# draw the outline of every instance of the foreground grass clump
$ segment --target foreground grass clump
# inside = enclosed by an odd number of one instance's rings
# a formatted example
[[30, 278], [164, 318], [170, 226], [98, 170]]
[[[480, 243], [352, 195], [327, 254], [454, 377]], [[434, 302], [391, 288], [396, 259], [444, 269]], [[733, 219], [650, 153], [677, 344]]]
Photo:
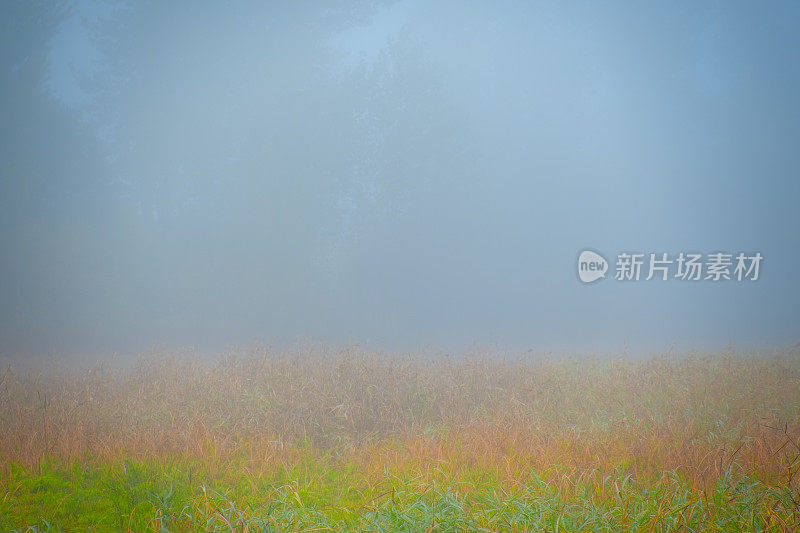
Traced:
[[130, 368], [99, 365], [87, 371], [9, 366], [0, 376], [0, 530], [211, 530], [268, 531], [301, 530], [671, 530], [676, 528], [738, 530], [792, 530], [800, 525], [800, 356], [790, 351], [768, 356], [724, 354], [647, 359], [551, 359], [490, 354], [459, 357], [398, 357], [349, 351], [299, 350], [282, 354], [256, 353], [205, 364], [189, 357], [149, 357]]

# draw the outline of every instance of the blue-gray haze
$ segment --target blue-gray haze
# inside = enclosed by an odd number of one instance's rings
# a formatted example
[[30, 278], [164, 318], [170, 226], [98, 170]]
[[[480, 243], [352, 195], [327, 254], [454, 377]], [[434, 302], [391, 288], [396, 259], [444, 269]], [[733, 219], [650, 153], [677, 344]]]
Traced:
[[[484, 345], [540, 350], [613, 350], [790, 345], [800, 340], [800, 209], [800, 9], [797, 3], [747, 2], [582, 3], [498, 2], [192, 2], [100, 1], [40, 2], [8, 0], [0, 10], [0, 354], [131, 353], [157, 345], [215, 351], [256, 341], [283, 345], [301, 337], [337, 344], [358, 342], [390, 351], [427, 347], [455, 350]], [[760, 252], [764, 257], [757, 281], [615, 281], [616, 254], [626, 252]], [[611, 263], [606, 279], [584, 286], [577, 277], [577, 253], [586, 248], [601, 252]]]

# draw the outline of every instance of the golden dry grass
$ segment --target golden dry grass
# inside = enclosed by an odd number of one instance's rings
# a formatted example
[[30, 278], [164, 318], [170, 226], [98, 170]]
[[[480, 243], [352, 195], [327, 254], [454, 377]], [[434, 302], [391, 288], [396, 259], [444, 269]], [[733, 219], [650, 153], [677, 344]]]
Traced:
[[[659, 356], [643, 360], [616, 358], [541, 358], [492, 354], [424, 357], [378, 355], [353, 348], [345, 350], [293, 350], [277, 354], [262, 350], [205, 364], [192, 357], [149, 356], [129, 369], [102, 364], [87, 370], [6, 367], [0, 378], [0, 472], [8, 473], [11, 464], [37, 470], [45, 460], [62, 464], [122, 464], [126, 461], [193, 461], [211, 478], [242, 471], [252, 485], [293, 468], [345, 469], [357, 473], [358, 496], [338, 494], [362, 505], [385, 496], [391, 476], [409, 475], [421, 487], [445, 478], [456, 485], [486, 482], [505, 491], [523, 490], [533, 474], [563, 499], [590, 484], [598, 501], [620, 501], [621, 483], [653, 486], [675, 474], [691, 486], [689, 499], [706, 497], [721, 477], [744, 475], [800, 501], [798, 475], [800, 451], [800, 358], [792, 349], [770, 355]], [[784, 522], [798, 511], [784, 509]]]
[[[254, 458], [291, 451], [298, 443], [366, 458], [381, 452], [390, 463], [452, 458], [459, 464], [489, 466], [510, 479], [529, 468], [545, 469], [554, 464], [602, 472], [623, 467], [635, 476], [653, 476], [664, 470], [677, 471], [701, 483], [720, 477], [731, 465], [775, 482], [788, 474], [787, 465], [800, 435], [800, 361], [792, 354], [752, 357], [721, 354], [701, 357], [660, 357], [644, 360], [582, 358], [532, 359], [486, 355], [422, 357], [380, 355], [351, 350], [254, 354], [203, 364], [189, 357], [150, 356], [128, 370], [100, 365], [84, 373], [55, 368], [21, 372], [9, 366], [0, 379], [0, 457], [34, 466], [47, 454], [67, 461], [190, 454], [214, 462], [245, 453]], [[402, 444], [379, 451], [385, 442]]]

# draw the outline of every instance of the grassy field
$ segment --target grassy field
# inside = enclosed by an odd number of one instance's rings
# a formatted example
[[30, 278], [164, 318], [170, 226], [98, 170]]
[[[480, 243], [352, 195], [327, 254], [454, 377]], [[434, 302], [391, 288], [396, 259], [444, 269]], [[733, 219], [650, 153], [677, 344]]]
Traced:
[[8, 367], [0, 370], [0, 530], [35, 531], [208, 531], [381, 531], [778, 530], [800, 528], [800, 357], [796, 349], [765, 355], [721, 354], [655, 357], [644, 360], [617, 358], [547, 358], [494, 354], [424, 357], [372, 354], [354, 350], [297, 349], [280, 354], [262, 352], [205, 363], [188, 356], [143, 357], [132, 369], [100, 364], [90, 369]]

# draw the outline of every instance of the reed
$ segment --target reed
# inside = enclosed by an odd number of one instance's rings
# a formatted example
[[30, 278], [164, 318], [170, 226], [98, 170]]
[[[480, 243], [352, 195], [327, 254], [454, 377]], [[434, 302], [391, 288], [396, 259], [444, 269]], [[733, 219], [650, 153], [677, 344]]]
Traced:
[[[151, 355], [126, 368], [105, 364], [86, 369], [7, 365], [0, 378], [0, 527], [89, 526], [105, 529], [322, 529], [405, 528], [517, 530], [547, 528], [667, 528], [695, 524], [752, 529], [791, 528], [800, 523], [800, 358], [795, 350], [758, 354], [665, 355], [642, 359], [599, 357], [550, 358], [485, 352], [456, 356], [417, 356], [370, 353], [356, 348], [338, 350], [316, 347], [275, 353], [260, 349], [206, 363], [190, 356]], [[119, 499], [97, 500], [102, 513], [69, 501], [99, 483]]]

